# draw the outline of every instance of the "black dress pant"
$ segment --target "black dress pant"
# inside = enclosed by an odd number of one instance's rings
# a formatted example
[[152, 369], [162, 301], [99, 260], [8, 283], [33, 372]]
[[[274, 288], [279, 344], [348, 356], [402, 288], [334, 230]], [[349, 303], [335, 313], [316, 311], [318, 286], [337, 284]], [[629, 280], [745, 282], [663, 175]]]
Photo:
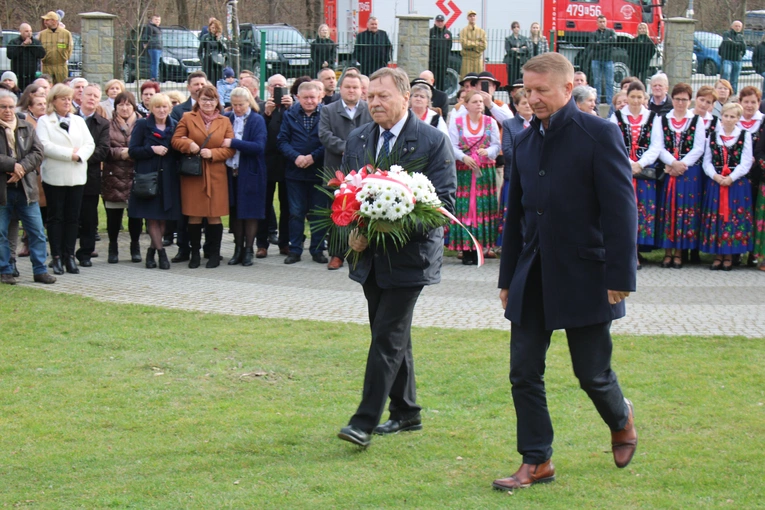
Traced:
[[51, 255], [55, 257], [63, 257], [74, 256], [79, 224], [80, 209], [85, 185], [71, 186], [55, 186], [43, 182], [47, 203], [47, 226]]
[[[513, 399], [517, 420], [517, 450], [523, 457], [523, 464], [541, 464], [552, 456], [553, 429], [547, 406], [544, 379], [546, 353], [549, 347], [552, 331], [545, 328], [541, 272], [541, 264], [538, 257], [528, 276], [523, 305], [524, 315], [522, 325], [513, 323], [511, 327], [511, 366], [510, 377]], [[566, 329], [566, 333], [575, 376], [579, 379], [580, 386], [588, 395], [602, 418], [612, 431], [622, 430], [627, 423], [628, 412], [616, 375], [611, 369], [612, 342], [610, 335], [610, 322], [583, 327]]]
[[98, 211], [99, 195], [83, 195], [81, 205], [79, 223], [79, 229], [80, 247], [75, 254], [78, 260], [89, 260], [93, 251], [95, 251], [95, 236], [98, 225]]
[[289, 222], [290, 214], [286, 183], [283, 179], [282, 181], [268, 181], [267, 186], [267, 192], [265, 212], [265, 218], [259, 221], [256, 236], [256, 244], [258, 248], [269, 248], [268, 238], [271, 230], [270, 223], [276, 223], [275, 211], [273, 205], [277, 183], [278, 185], [278, 196], [280, 204], [280, 212], [278, 222], [278, 228], [279, 248], [289, 247]]
[[403, 288], [383, 289], [377, 285], [373, 267], [363, 288], [368, 304], [368, 310], [372, 337], [367, 362], [363, 389], [362, 400], [355, 415], [350, 420], [349, 424], [369, 433], [379, 424], [386, 401], [390, 396], [390, 420], [405, 420], [417, 416], [422, 408], [416, 404], [416, 390], [411, 338], [411, 326], [414, 308], [423, 286]]

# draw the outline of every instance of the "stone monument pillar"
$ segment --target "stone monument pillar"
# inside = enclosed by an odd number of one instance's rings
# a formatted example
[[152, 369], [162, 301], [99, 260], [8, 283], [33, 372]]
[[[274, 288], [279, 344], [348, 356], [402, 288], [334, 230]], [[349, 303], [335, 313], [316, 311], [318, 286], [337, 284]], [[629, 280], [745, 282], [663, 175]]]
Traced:
[[421, 72], [428, 69], [429, 59], [429, 23], [432, 17], [423, 15], [408, 14], [406, 15], [398, 15], [399, 25], [397, 48], [397, 67], [403, 70], [409, 75], [410, 81], [418, 77]]
[[682, 82], [691, 83], [692, 71], [693, 43], [696, 20], [676, 17], [667, 19], [665, 23], [665, 35], [663, 57], [663, 70], [667, 75], [669, 83], [670, 91], [675, 84]]
[[114, 22], [116, 15], [100, 12], [79, 13], [82, 20], [81, 25], [82, 51], [82, 75], [90, 82], [97, 83], [103, 86], [107, 81], [115, 77], [119, 77], [119, 70], [115, 67], [114, 48], [115, 39]]

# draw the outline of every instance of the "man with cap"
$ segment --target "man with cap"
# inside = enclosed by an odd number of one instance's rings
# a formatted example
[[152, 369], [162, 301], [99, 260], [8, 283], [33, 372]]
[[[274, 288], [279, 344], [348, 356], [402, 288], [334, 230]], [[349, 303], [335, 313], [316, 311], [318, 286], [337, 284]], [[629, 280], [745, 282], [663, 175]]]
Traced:
[[429, 68], [433, 75], [435, 80], [432, 84], [440, 91], [444, 90], [446, 70], [448, 66], [448, 62], [451, 51], [453, 40], [451, 32], [445, 27], [445, 19], [443, 15], [439, 14], [435, 18], [434, 26], [430, 29], [429, 52]]
[[511, 100], [508, 105], [514, 116], [517, 115], [517, 110], [513, 98], [516, 92], [520, 89], [524, 87], [522, 77], [514, 81], [511, 87], [510, 86], [509, 95]]
[[45, 51], [45, 55], [42, 61], [42, 72], [51, 75], [55, 84], [65, 81], [68, 75], [67, 61], [71, 57], [73, 49], [73, 41], [71, 33], [60, 25], [60, 20], [59, 15], [55, 12], [51, 11], [41, 17], [46, 28], [40, 32], [38, 37]]
[[487, 39], [486, 32], [476, 25], [477, 12], [473, 10], [469, 10], [467, 14], [468, 21], [468, 25], [460, 31], [460, 38], [462, 59], [461, 72], [461, 77], [465, 77], [469, 73], [481, 73], [484, 69], [483, 53], [487, 46]]
[[434, 73], [429, 70], [426, 70], [421, 73], [418, 78], [412, 81], [409, 85], [413, 86], [417, 83], [427, 84], [430, 88], [432, 93], [431, 107], [440, 108], [442, 117], [446, 119], [448, 113], [449, 103], [448, 95], [444, 92], [437, 89], [434, 84], [435, 80]]
[[34, 81], [39, 62], [47, 54], [39, 40], [34, 38], [31, 26], [27, 23], [22, 23], [19, 28], [19, 36], [9, 41], [7, 49], [7, 56], [11, 61], [11, 69], [17, 76], [19, 89], [23, 91], [28, 85]]

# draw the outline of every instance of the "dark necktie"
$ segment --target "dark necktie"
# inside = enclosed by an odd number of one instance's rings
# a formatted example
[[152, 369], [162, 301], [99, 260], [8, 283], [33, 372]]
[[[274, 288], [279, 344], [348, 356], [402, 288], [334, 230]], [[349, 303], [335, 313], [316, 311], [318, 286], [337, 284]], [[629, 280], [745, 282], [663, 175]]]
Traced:
[[377, 160], [387, 160], [390, 154], [390, 142], [394, 135], [391, 131], [387, 130], [382, 133], [384, 141]]

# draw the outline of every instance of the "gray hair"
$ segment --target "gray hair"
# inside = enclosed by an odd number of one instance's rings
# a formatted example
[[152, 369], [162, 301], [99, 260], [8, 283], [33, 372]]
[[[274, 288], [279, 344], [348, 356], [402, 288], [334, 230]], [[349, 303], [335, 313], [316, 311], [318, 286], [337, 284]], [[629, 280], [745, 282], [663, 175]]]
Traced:
[[666, 74], [662, 72], [657, 73], [651, 77], [650, 82], [651, 86], [655, 81], [660, 81], [664, 83], [668, 88], [669, 85], [668, 78]]
[[84, 83], [85, 86], [88, 86], [88, 80], [84, 78], [80, 77], [77, 77], [71, 80], [69, 85], [72, 89], [81, 83]]
[[423, 84], [415, 84], [415, 85], [411, 87], [411, 94], [413, 94], [417, 91], [421, 91], [424, 92], [428, 99], [429, 104], [432, 99], [432, 93], [431, 88]]
[[374, 72], [369, 78], [370, 82], [386, 77], [390, 77], [393, 81], [397, 89], [401, 94], [402, 96], [410, 93], [410, 81], [406, 72], [399, 68], [394, 68], [384, 67]]
[[14, 105], [14, 107], [17, 103], [18, 98], [15, 93], [5, 89], [0, 89], [0, 99], [9, 98], [13, 99]]
[[267, 83], [270, 86], [274, 85], [273, 84], [272, 80], [276, 78], [281, 78], [286, 80], [286, 79], [283, 75], [279, 74], [274, 74], [268, 78]]
[[317, 91], [319, 94], [323, 93], [323, 87], [316, 83], [312, 81], [308, 81], [300, 84], [297, 92], [299, 96], [301, 92], [311, 90]]
[[246, 100], [251, 108], [255, 111], [259, 111], [258, 106], [251, 92], [247, 88], [243, 87], [237, 87], [233, 89], [230, 95], [230, 101], [238, 98]]
[[576, 103], [580, 104], [593, 97], [597, 98], [597, 92], [595, 88], [589, 86], [583, 85], [575, 87], [572, 91], [572, 95]]

